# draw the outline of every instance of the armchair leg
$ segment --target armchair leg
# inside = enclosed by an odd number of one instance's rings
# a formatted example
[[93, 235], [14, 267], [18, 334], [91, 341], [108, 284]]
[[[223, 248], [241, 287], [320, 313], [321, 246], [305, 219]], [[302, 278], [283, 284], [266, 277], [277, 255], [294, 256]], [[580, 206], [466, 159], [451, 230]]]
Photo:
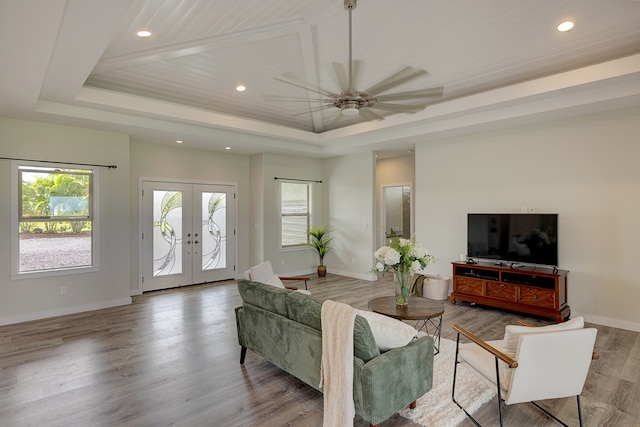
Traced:
[[[544, 408], [535, 402], [529, 402], [548, 416], [560, 424], [565, 427], [569, 427], [568, 425], [554, 415]], [[578, 414], [580, 426], [582, 427], [582, 418], [580, 400], [579, 394], [577, 397], [578, 407]]]
[[414, 401], [410, 403], [409, 408], [411, 409], [415, 409], [417, 406], [417, 400], [414, 400]]
[[245, 359], [247, 350], [247, 348], [243, 346], [241, 347], [240, 364], [244, 364]]
[[[459, 349], [460, 333], [458, 332], [457, 336], [456, 345], [456, 349], [454, 371], [454, 375], [452, 389], [452, 400], [459, 408], [463, 410], [466, 415], [476, 426], [481, 427], [481, 424], [469, 413], [455, 400], [455, 386], [457, 374], [457, 367], [460, 362], [458, 361]], [[502, 427], [503, 423], [502, 402], [500, 385], [499, 366], [498, 358], [495, 356], [496, 375], [497, 383], [497, 394], [498, 406], [500, 425]]]
[[582, 414], [581, 404], [580, 395], [578, 395], [576, 396], [577, 400], [577, 405], [578, 411], [579, 423], [580, 427], [584, 426], [583, 425]]
[[501, 388], [499, 370], [499, 364], [498, 357], [495, 357], [495, 361], [496, 377], [498, 407], [499, 411], [499, 416], [500, 426], [502, 427], [503, 425], [503, 418], [502, 403], [503, 401], [501, 395]]
[[481, 427], [481, 426], [455, 399], [455, 389], [457, 373], [457, 368], [459, 363], [458, 359], [459, 349], [460, 333], [458, 333], [456, 343], [456, 351], [454, 365], [454, 372], [452, 388], [452, 400], [460, 409], [464, 411], [464, 412], [471, 421], [473, 421], [476, 426]]

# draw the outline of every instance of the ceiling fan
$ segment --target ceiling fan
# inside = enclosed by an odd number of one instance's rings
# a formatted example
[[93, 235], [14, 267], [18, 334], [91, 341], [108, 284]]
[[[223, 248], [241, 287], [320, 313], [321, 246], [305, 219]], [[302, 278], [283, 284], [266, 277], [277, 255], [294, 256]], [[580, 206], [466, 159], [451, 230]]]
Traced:
[[365, 90], [361, 91], [355, 89], [353, 80], [354, 68], [361, 63], [352, 59], [352, 12], [357, 6], [357, 0], [344, 0], [344, 7], [349, 11], [349, 54], [348, 75], [341, 64], [334, 61], [333, 65], [342, 89], [341, 93], [335, 93], [295, 79], [289, 76], [274, 77], [276, 80], [325, 96], [321, 99], [265, 97], [267, 101], [320, 102], [326, 104], [294, 115], [300, 115], [326, 109], [337, 108], [342, 112], [336, 117], [336, 121], [345, 116], [355, 116], [359, 115], [366, 120], [380, 120], [384, 118], [374, 112], [370, 108], [383, 110], [392, 113], [413, 113], [425, 109], [427, 105], [410, 105], [393, 103], [390, 101], [403, 101], [424, 98], [441, 97], [444, 91], [443, 87], [436, 87], [399, 93], [383, 94], [388, 90], [401, 84], [427, 74], [425, 70], [408, 66]]

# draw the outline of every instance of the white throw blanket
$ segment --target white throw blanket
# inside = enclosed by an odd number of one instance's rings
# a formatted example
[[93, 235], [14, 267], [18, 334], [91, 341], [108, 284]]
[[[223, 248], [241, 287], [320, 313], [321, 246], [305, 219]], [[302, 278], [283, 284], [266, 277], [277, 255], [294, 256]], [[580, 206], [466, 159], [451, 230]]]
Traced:
[[323, 390], [324, 396], [324, 408], [323, 427], [334, 427], [353, 426], [355, 411], [353, 396], [353, 337], [354, 323], [357, 310], [346, 304], [328, 300], [323, 303], [321, 313], [322, 335], [322, 359], [320, 377], [320, 386]]

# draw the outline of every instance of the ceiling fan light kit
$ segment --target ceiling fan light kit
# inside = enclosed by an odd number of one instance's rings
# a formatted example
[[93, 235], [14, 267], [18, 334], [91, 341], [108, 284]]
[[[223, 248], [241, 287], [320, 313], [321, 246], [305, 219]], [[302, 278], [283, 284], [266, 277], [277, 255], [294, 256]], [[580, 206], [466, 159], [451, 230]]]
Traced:
[[353, 74], [354, 62], [352, 58], [352, 12], [357, 6], [357, 0], [344, 0], [344, 7], [349, 11], [349, 54], [348, 73], [345, 73], [342, 64], [334, 62], [333, 65], [342, 89], [339, 94], [322, 88], [287, 77], [275, 77], [279, 81], [291, 85], [325, 96], [325, 99], [315, 99], [305, 98], [293, 99], [289, 98], [265, 97], [267, 101], [310, 102], [319, 102], [325, 105], [295, 115], [305, 114], [327, 109], [336, 108], [342, 113], [336, 118], [336, 122], [342, 117], [354, 117], [359, 115], [363, 120], [380, 120], [385, 118], [370, 110], [375, 109], [383, 110], [389, 114], [404, 113], [415, 113], [425, 109], [427, 104], [416, 105], [410, 104], [397, 104], [389, 101], [404, 101], [438, 97], [442, 96], [444, 89], [440, 87], [429, 88], [398, 93], [383, 94], [387, 91], [402, 84], [429, 74], [424, 70], [408, 66], [365, 90], [359, 91], [354, 89]]
[[352, 103], [354, 104], [346, 104], [341, 107], [341, 111], [342, 115], [347, 116], [354, 116], [359, 115], [359, 108], [356, 103]]

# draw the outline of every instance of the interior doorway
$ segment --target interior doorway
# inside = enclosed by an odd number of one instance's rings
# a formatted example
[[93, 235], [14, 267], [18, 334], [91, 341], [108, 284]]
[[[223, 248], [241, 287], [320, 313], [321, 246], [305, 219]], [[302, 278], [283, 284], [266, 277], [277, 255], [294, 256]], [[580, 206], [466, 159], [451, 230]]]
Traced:
[[377, 247], [388, 244], [391, 236], [411, 237], [415, 232], [416, 219], [414, 209], [415, 158], [413, 150], [398, 150], [396, 151], [383, 151], [375, 153], [376, 183], [376, 241]]
[[226, 185], [149, 181], [142, 180], [142, 231], [141, 235], [142, 261], [140, 280], [141, 288], [143, 292], [201, 283], [231, 279], [235, 276], [235, 262], [236, 186]]

